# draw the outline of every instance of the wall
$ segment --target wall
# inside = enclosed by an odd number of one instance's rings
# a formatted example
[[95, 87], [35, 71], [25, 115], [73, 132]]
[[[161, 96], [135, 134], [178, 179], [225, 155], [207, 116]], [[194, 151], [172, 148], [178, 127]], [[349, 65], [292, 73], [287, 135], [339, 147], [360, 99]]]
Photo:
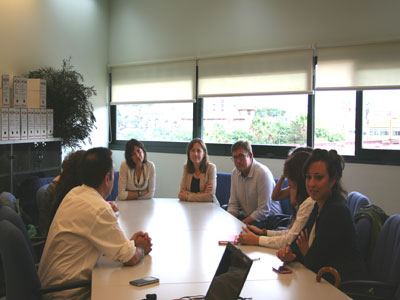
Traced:
[[400, 19], [397, 14], [400, 9], [400, 2], [396, 0], [377, 1], [373, 0], [300, 0], [296, 1], [284, 0], [207, 0], [196, 1], [179, 0], [111, 0], [110, 5], [110, 49], [109, 64], [117, 64], [144, 61], [151, 61], [190, 57], [257, 51], [280, 48], [291, 48], [313, 45], [332, 45], [400, 38]]
[[[313, 44], [325, 46], [400, 39], [400, 19], [398, 15], [400, 1], [394, 0], [377, 1], [373, 0], [336, 0], [305, 0], [299, 1], [277, 0], [206, 0], [198, 1], [176, 0], [113, 0], [110, 4], [110, 41], [109, 64], [119, 64], [165, 60], [190, 57], [200, 57], [275, 49], [282, 49], [309, 46]], [[347, 164], [344, 174], [344, 182], [348, 191], [357, 190], [367, 195], [374, 203], [379, 205], [391, 214], [400, 213], [397, 188], [400, 167], [356, 164]], [[157, 171], [157, 184], [156, 197], [176, 197], [185, 159], [184, 155], [149, 153], [148, 158], [156, 163]], [[234, 166], [228, 157], [215, 157], [210, 159], [217, 164], [218, 171], [230, 172]], [[275, 177], [279, 177], [284, 160], [270, 159], [259, 160], [269, 166]], [[123, 151], [115, 151], [114, 156], [117, 169], [123, 158]]]
[[97, 127], [91, 135], [93, 145], [102, 146], [108, 146], [108, 115], [106, 106], [108, 43], [108, 0], [1, 0], [0, 5], [0, 74], [26, 74], [30, 71], [43, 67], [61, 68], [62, 60], [71, 57], [71, 64], [84, 76], [86, 86], [94, 86], [98, 94], [91, 99], [93, 104]]

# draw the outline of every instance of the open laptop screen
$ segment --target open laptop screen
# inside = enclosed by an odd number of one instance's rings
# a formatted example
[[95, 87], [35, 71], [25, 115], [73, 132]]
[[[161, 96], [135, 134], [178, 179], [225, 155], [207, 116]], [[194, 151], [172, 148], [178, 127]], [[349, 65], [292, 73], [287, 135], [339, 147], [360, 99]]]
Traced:
[[222, 299], [227, 300], [237, 300], [245, 282], [253, 261], [238, 248], [230, 243], [228, 243], [219, 265], [206, 295], [205, 300], [218, 300]]

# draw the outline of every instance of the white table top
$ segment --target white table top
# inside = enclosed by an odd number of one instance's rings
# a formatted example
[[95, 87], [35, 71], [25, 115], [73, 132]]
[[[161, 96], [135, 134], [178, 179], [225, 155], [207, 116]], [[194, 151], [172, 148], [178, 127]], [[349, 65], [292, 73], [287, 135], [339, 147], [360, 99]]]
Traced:
[[[143, 299], [147, 293], [156, 293], [159, 299], [173, 299], [189, 295], [205, 295], [226, 247], [218, 245], [218, 241], [225, 240], [228, 236], [240, 233], [242, 226], [241, 222], [213, 203], [199, 203], [181, 202], [176, 199], [153, 199], [136, 201], [122, 201], [118, 203], [120, 210], [119, 222], [127, 237], [140, 230], [148, 232], [153, 241], [153, 251], [138, 264], [132, 267], [126, 267], [103, 256], [96, 265], [92, 275], [92, 300], [113, 299]], [[250, 258], [261, 258], [254, 262], [240, 296], [256, 299], [348, 299], [347, 296], [327, 282], [317, 283], [315, 279], [315, 274], [299, 263], [295, 263], [290, 266], [292, 274], [278, 274], [272, 271], [272, 267], [280, 264], [279, 260], [275, 255], [276, 249], [252, 246], [239, 246]], [[146, 276], [154, 276], [160, 278], [160, 283], [141, 287], [136, 287], [129, 285], [129, 281]]]

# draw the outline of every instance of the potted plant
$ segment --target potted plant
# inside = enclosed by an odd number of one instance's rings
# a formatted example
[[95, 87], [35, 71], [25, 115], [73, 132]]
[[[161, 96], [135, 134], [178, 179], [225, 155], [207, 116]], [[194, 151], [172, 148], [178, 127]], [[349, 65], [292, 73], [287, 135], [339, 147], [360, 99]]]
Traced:
[[54, 109], [54, 136], [62, 139], [62, 144], [64, 148], [69, 148], [73, 149], [79, 147], [80, 143], [85, 143], [86, 138], [91, 144], [90, 134], [93, 128], [96, 128], [95, 123], [96, 119], [93, 113], [93, 107], [89, 99], [92, 96], [97, 94], [94, 88], [85, 86], [83, 77], [79, 72], [75, 71], [70, 62], [71, 58], [63, 60], [61, 69], [55, 69], [52, 67], [47, 67], [32, 71], [28, 74], [29, 78], [40, 78], [46, 80], [47, 96], [46, 94], [47, 108]]

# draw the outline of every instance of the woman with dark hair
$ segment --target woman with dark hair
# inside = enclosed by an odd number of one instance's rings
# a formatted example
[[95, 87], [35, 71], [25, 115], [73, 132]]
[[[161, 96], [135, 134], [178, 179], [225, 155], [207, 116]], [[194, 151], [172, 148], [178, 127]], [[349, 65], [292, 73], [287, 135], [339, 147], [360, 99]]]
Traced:
[[195, 138], [187, 145], [187, 162], [185, 164], [178, 197], [181, 201], [206, 202], [213, 202], [218, 203], [215, 195], [216, 187], [216, 166], [208, 161], [208, 155], [205, 143], [200, 138]]
[[147, 154], [143, 144], [139, 141], [135, 139], [132, 139], [127, 142], [125, 149], [125, 161], [121, 163], [119, 174], [118, 191], [118, 200], [127, 200], [150, 199], [154, 196], [155, 188], [155, 167], [153, 162], [147, 160]]
[[[304, 228], [295, 241], [288, 247], [280, 249], [276, 254], [283, 262], [289, 262], [296, 259], [300, 261], [308, 268], [317, 273], [320, 268], [327, 266], [333, 267], [340, 273], [342, 280], [350, 280], [362, 278], [362, 275], [365, 270], [358, 247], [353, 219], [346, 203], [346, 193], [343, 188], [341, 180], [344, 167], [344, 159], [334, 150], [329, 150], [315, 149], [310, 157], [305, 164], [303, 170], [306, 180], [306, 187], [309, 194], [316, 203], [310, 216]], [[326, 278], [331, 281], [331, 277]]]
[[82, 158], [86, 152], [85, 150], [79, 150], [74, 152], [69, 153], [63, 161], [61, 166], [62, 170], [61, 174], [54, 179], [48, 186], [40, 203], [39, 214], [39, 228], [42, 235], [46, 237], [56, 212], [64, 197], [71, 189], [82, 184], [82, 178], [80, 170]]
[[[275, 186], [271, 196], [272, 200], [277, 201], [284, 200], [293, 195], [291, 194], [296, 195], [296, 191], [293, 187], [289, 188], [291, 187], [282, 188], [284, 181], [287, 176], [285, 174], [285, 169]], [[307, 146], [303, 147], [299, 147], [291, 149], [288, 154], [288, 159], [293, 155], [298, 152], [306, 152], [311, 154], [314, 148]]]
[[290, 203], [297, 211], [296, 216], [287, 230], [280, 230], [276, 231], [272, 230], [260, 229], [256, 226], [248, 225], [247, 228], [243, 228], [244, 232], [238, 236], [241, 244], [252, 245], [258, 245], [271, 248], [280, 248], [289, 246], [298, 235], [306, 223], [315, 203], [308, 194], [306, 189], [304, 176], [302, 171], [304, 164], [311, 154], [307, 152], [300, 151], [293, 154], [285, 161], [284, 168], [284, 176], [288, 178], [288, 185], [290, 192]]

